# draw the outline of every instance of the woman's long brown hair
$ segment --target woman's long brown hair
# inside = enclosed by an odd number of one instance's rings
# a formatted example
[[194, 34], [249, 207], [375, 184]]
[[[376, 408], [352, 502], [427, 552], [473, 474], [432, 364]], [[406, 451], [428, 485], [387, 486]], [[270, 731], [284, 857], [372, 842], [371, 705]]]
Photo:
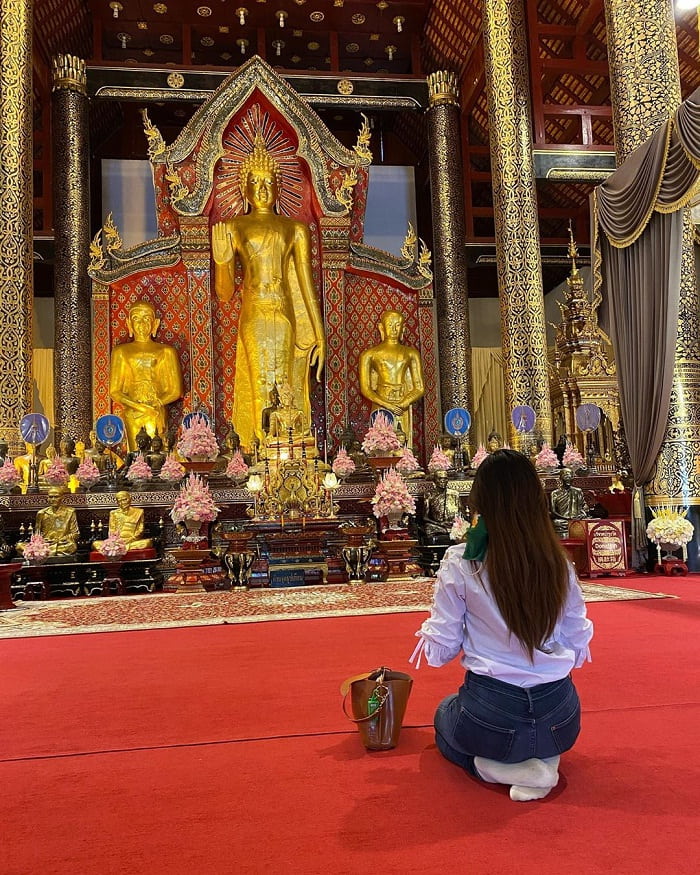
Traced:
[[568, 586], [568, 565], [566, 556], [552, 524], [545, 494], [534, 467], [523, 454], [510, 450], [499, 450], [487, 456], [478, 468], [469, 500], [470, 509], [482, 515], [489, 537], [485, 563], [492, 592], [499, 610], [509, 629], [522, 643], [532, 659], [536, 649], [540, 649], [552, 632], [565, 604]]

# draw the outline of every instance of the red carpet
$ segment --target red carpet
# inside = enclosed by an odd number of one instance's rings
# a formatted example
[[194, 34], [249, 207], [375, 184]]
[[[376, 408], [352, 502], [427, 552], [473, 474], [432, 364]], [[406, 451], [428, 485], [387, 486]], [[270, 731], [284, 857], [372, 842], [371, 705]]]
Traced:
[[596, 627], [592, 664], [576, 674], [585, 714], [580, 744], [563, 759], [561, 785], [544, 803], [512, 804], [504, 789], [479, 786], [436, 754], [429, 727], [436, 702], [460, 683], [459, 666], [413, 672], [416, 682], [397, 751], [367, 755], [340, 710], [338, 687], [343, 677], [385, 662], [403, 669], [421, 615], [403, 614], [0, 641], [2, 721], [0, 725], [0, 871], [5, 875], [32, 873], [349, 873], [443, 873], [457, 867], [471, 873], [538, 873], [554, 866], [584, 873], [692, 873], [700, 856], [698, 805], [700, 578], [648, 578], [648, 589], [678, 594], [681, 598], [594, 604], [588, 609]]

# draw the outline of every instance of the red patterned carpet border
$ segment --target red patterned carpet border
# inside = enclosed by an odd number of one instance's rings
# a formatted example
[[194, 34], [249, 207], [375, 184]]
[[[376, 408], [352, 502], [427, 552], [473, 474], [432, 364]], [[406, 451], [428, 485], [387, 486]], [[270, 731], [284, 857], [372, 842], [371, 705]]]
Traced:
[[[19, 602], [16, 609], [0, 612], [0, 638], [114, 631], [127, 631], [190, 626], [257, 622], [278, 620], [428, 611], [434, 584], [434, 578], [415, 578], [384, 583], [353, 586], [343, 585], [316, 586], [280, 589], [259, 589], [243, 592], [225, 592], [140, 595], [45, 602]], [[672, 597], [661, 593], [650, 593], [602, 584], [584, 584], [583, 589], [587, 601], [605, 601]]]

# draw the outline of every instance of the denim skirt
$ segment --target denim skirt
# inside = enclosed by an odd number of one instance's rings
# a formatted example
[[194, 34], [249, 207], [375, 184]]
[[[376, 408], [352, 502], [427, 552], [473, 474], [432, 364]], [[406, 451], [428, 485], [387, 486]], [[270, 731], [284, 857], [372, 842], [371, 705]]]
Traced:
[[496, 679], [467, 672], [464, 683], [457, 694], [450, 695], [439, 704], [434, 721], [437, 747], [444, 756], [474, 774], [473, 758], [478, 756], [505, 763], [518, 763], [533, 757], [542, 759], [555, 756], [569, 750], [575, 742], [580, 730], [580, 702], [574, 685], [570, 677], [528, 688], [521, 688]]

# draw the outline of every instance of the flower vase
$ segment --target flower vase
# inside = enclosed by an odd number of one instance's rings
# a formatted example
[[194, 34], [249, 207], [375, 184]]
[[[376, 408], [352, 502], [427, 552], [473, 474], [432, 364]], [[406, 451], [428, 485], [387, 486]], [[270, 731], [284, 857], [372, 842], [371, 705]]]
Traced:
[[186, 533], [183, 538], [193, 549], [199, 549], [203, 543], [206, 547], [208, 542], [206, 525], [207, 527], [207, 522], [193, 519], [186, 518], [182, 522], [186, 530]]
[[349, 544], [341, 548], [341, 554], [347, 570], [350, 584], [359, 584], [365, 582], [365, 575], [367, 571], [372, 554], [373, 547], [368, 544]]
[[391, 530], [398, 530], [407, 528], [401, 523], [405, 512], [400, 509], [398, 510], [394, 510], [388, 511], [385, 517], [387, 521], [387, 525], [382, 527], [382, 531]]

